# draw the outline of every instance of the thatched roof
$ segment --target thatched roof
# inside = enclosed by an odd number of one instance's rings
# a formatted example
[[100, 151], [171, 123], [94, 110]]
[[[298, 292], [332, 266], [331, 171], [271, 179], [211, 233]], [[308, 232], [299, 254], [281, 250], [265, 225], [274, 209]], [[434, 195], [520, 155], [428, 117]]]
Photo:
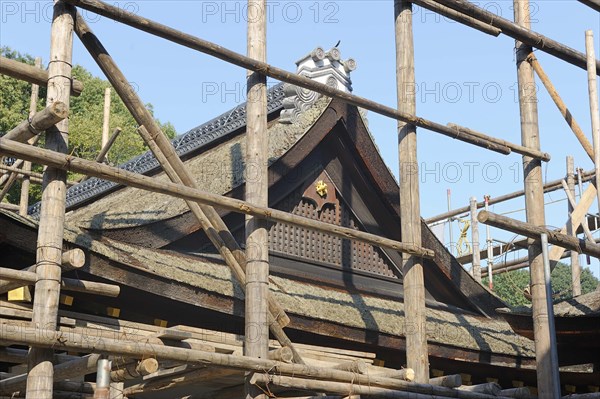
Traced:
[[[143, 225], [170, 218], [188, 211], [188, 208], [184, 201], [167, 196], [129, 187], [125, 187], [92, 203], [68, 213], [66, 217], [67, 222], [84, 228], [99, 229], [112, 229]], [[184, 162], [190, 173], [195, 176], [199, 188], [217, 194], [224, 194], [243, 183], [245, 167], [243, 159], [245, 152], [245, 135], [238, 135]], [[293, 146], [296, 142], [318, 118], [330, 102], [329, 98], [322, 98], [311, 108], [303, 112], [300, 118], [293, 124], [270, 123], [269, 132], [269, 162], [272, 163]], [[162, 172], [155, 177], [161, 180], [168, 180], [167, 176]]]

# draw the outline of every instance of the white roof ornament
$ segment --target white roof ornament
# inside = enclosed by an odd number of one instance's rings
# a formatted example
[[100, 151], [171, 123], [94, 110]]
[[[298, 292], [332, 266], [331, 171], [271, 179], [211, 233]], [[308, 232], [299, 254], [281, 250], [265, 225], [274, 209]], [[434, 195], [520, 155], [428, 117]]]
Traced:
[[[342, 61], [340, 51], [336, 46], [326, 52], [322, 47], [318, 47], [296, 62], [298, 74], [316, 81], [346, 92], [352, 93], [352, 83], [350, 77], [350, 72], [356, 69], [356, 61], [352, 58]], [[321, 96], [321, 94], [289, 84], [284, 85], [285, 98], [283, 102], [284, 109], [282, 110], [279, 121], [281, 123], [291, 124], [295, 122], [301, 112], [311, 107]]]

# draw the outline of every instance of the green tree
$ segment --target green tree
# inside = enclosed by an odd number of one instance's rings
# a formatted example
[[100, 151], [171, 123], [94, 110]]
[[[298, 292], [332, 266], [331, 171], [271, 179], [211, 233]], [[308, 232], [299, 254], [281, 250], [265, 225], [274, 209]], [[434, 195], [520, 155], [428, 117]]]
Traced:
[[[84, 89], [79, 97], [72, 97], [70, 102], [69, 123], [69, 152], [75, 156], [93, 160], [101, 149], [101, 135], [103, 120], [104, 94], [105, 88], [110, 87], [109, 82], [94, 76], [82, 66], [75, 65], [72, 71], [73, 77], [83, 83]], [[111, 92], [110, 127], [111, 134], [115, 127], [120, 127], [122, 131], [107, 156], [107, 162], [113, 165], [118, 165], [148, 149], [136, 130], [137, 124], [113, 89]], [[29, 83], [0, 75], [0, 134], [8, 131], [28, 117], [30, 100], [31, 87]], [[0, 51], [1, 56], [13, 59], [33, 65], [35, 60], [32, 56], [22, 54], [7, 47], [2, 47]], [[16, 184], [6, 197], [11, 202], [19, 202], [20, 184]], [[156, 120], [170, 139], [177, 133], [171, 123], [162, 123]], [[34, 202], [40, 199], [40, 191], [38, 186], [32, 186], [30, 202]], [[40, 97], [38, 103], [38, 109], [42, 109], [45, 105], [46, 89], [40, 87]], [[75, 179], [80, 176], [69, 174], [69, 179]], [[145, 104], [149, 108], [152, 113], [152, 104]], [[41, 170], [39, 166], [33, 169]]]
[[[532, 302], [525, 297], [524, 292], [530, 281], [529, 270], [523, 269], [494, 275], [494, 292], [510, 306], [512, 307], [528, 305]], [[553, 298], [555, 302], [570, 298], [572, 297], [571, 276], [571, 269], [570, 265], [559, 262], [551, 274], [552, 289], [554, 294]], [[592, 273], [589, 268], [583, 267], [581, 275], [581, 281], [582, 295], [594, 291], [600, 282]], [[482, 282], [487, 286], [487, 278]]]

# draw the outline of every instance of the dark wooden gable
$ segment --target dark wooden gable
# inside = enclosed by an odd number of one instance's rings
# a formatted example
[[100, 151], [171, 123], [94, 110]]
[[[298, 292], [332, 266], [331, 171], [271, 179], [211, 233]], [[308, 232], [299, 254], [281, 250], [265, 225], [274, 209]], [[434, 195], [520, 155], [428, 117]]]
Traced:
[[[281, 223], [276, 223], [270, 227], [270, 251], [285, 256], [291, 256], [349, 271], [370, 274], [394, 279], [400, 277], [399, 269], [382, 250], [371, 245], [360, 242], [345, 239]], [[314, 179], [309, 179], [299, 186], [287, 197], [278, 203], [275, 207], [294, 214], [328, 223], [364, 231], [366, 230], [350, 206], [345, 202], [336, 186], [325, 170]]]

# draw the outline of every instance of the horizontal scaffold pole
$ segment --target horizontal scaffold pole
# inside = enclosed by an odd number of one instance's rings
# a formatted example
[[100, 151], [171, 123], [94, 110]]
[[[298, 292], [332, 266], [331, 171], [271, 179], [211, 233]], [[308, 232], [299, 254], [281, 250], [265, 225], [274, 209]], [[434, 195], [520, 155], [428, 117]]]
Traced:
[[13, 140], [23, 143], [34, 137], [39, 135], [48, 129], [64, 119], [68, 116], [68, 108], [63, 102], [57, 101], [40, 111], [34, 114], [29, 120], [25, 120], [16, 127], [8, 132], [2, 137]]
[[[512, 151], [507, 147], [496, 144], [486, 139], [463, 132], [459, 132], [444, 125], [416, 116], [401, 112], [394, 108], [383, 105], [365, 98], [347, 93], [305, 77], [270, 65], [264, 62], [258, 61], [192, 35], [177, 30], [97, 0], [66, 0], [66, 2], [141, 30], [187, 47], [215, 57], [249, 70], [257, 72], [278, 80], [317, 92], [329, 97], [336, 98], [351, 104], [394, 119], [398, 120], [465, 142], [503, 154], [508, 154]], [[413, 88], [407, 88], [407, 95], [412, 95]]]
[[[587, 63], [585, 54], [548, 37], [519, 25], [510, 20], [486, 10], [466, 0], [434, 0], [434, 1], [495, 27], [501, 29], [503, 34], [565, 61], [582, 69], [587, 70]], [[596, 60], [596, 64], [600, 69], [600, 61]]]
[[[469, 212], [470, 206], [465, 206], [425, 219], [426, 224], [430, 224]], [[524, 195], [524, 191], [521, 190], [499, 196], [490, 198], [488, 204], [491, 205], [517, 198]], [[544, 184], [544, 192], [546, 193], [558, 190], [562, 188], [562, 179], [558, 179]], [[582, 173], [582, 181], [589, 181], [594, 179], [595, 171], [591, 170], [592, 171], [586, 171]], [[477, 208], [479, 209], [485, 207], [485, 201], [477, 202]]]
[[[23, 63], [15, 60], [0, 56], [0, 74], [8, 76], [47, 88], [48, 78], [48, 72], [35, 66]], [[83, 90], [83, 85], [80, 81], [73, 79], [71, 87], [71, 95], [75, 96], [79, 96]]]
[[81, 352], [88, 351], [104, 354], [111, 354], [133, 358], [144, 358], [153, 357], [159, 360], [172, 360], [192, 364], [211, 365], [245, 371], [263, 373], [267, 372], [273, 375], [296, 376], [302, 378], [317, 379], [350, 383], [363, 386], [374, 386], [410, 392], [448, 397], [468, 399], [497, 399], [497, 396], [485, 395], [427, 384], [422, 384], [395, 379], [370, 375], [363, 375], [348, 371], [297, 364], [291, 364], [265, 359], [243, 356], [210, 352], [202, 350], [155, 345], [148, 342], [144, 339], [137, 341], [130, 339], [113, 339], [102, 337], [85, 335], [72, 331], [56, 331], [44, 329], [38, 329], [15, 322], [0, 324], [0, 342], [17, 342], [23, 345], [34, 345], [40, 347], [52, 348], [56, 350]]
[[15, 156], [33, 162], [47, 165], [61, 169], [84, 174], [145, 190], [169, 195], [183, 199], [254, 216], [271, 221], [276, 221], [333, 235], [342, 238], [351, 239], [413, 255], [431, 258], [435, 255], [431, 250], [404, 243], [365, 232], [306, 218], [275, 209], [255, 206], [244, 201], [215, 194], [178, 184], [161, 181], [153, 178], [95, 162], [7, 140], [0, 138], [0, 153]]
[[584, 4], [593, 9], [599, 12], [600, 12], [600, 0], [577, 0], [581, 3]]
[[556, 246], [575, 251], [598, 258], [600, 258], [600, 245], [588, 242], [569, 235], [554, 231], [542, 226], [538, 226], [486, 211], [481, 211], [478, 215], [479, 222], [483, 223], [534, 239], [539, 239], [542, 234], [547, 234], [549, 242]]

